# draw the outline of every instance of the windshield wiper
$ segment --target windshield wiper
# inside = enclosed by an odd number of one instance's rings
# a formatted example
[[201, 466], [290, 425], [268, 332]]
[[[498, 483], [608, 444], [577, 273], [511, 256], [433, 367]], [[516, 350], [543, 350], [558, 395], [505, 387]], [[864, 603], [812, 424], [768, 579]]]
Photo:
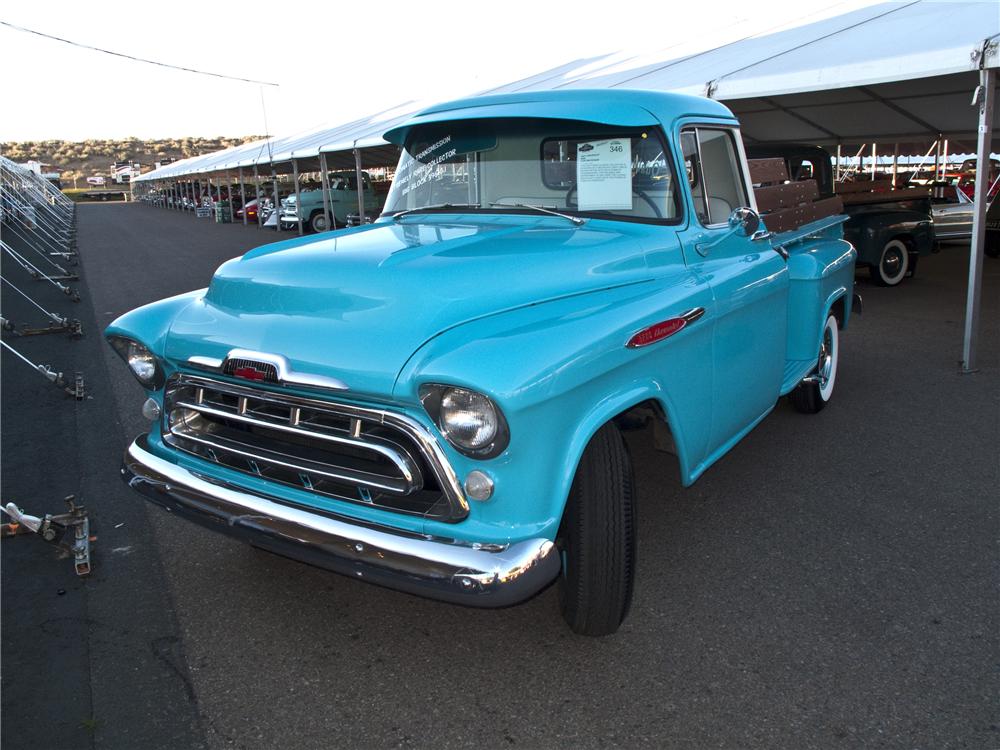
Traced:
[[461, 208], [481, 208], [480, 204], [476, 203], [441, 203], [407, 209], [396, 212], [392, 216], [394, 221], [406, 215], [418, 212], [438, 209]]
[[568, 220], [577, 226], [583, 225], [585, 221], [582, 217], [576, 217], [562, 213], [548, 207], [522, 203], [508, 203], [492, 202], [489, 206], [494, 207], [521, 208], [534, 210], [543, 213], [560, 217]]

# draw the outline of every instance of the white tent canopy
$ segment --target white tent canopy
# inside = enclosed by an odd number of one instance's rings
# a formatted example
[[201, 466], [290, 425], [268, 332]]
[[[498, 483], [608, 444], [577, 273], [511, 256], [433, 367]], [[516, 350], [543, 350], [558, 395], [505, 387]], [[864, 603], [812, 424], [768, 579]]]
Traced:
[[744, 39], [712, 49], [676, 58], [606, 56], [564, 65], [528, 79], [494, 89], [489, 93], [568, 88], [629, 88], [667, 90], [710, 97], [725, 103], [739, 116], [744, 137], [753, 141], [797, 141], [821, 144], [872, 142], [926, 144], [941, 136], [973, 144], [976, 132], [976, 114], [968, 102], [978, 82], [979, 56], [985, 41], [1000, 36], [1000, 13], [995, 2], [935, 2], [919, 0], [907, 3], [885, 3], [778, 33]]
[[[941, 135], [973, 151], [977, 121], [969, 101], [978, 81], [979, 59], [985, 41], [1000, 37], [1000, 16], [995, 2], [941, 2], [918, 0], [880, 4], [778, 33], [746, 38], [712, 49], [675, 57], [676, 46], [659, 55], [628, 57], [621, 53], [578, 60], [483, 93], [566, 88], [637, 88], [699, 94], [725, 102], [740, 118], [744, 135], [750, 141], [793, 141], [823, 144], [876, 142], [903, 145], [904, 151], [920, 152]], [[423, 107], [410, 101], [368, 117], [179, 161], [140, 176], [137, 180], [157, 180], [274, 163], [386, 146], [381, 134]], [[997, 66], [995, 53], [986, 65]]]

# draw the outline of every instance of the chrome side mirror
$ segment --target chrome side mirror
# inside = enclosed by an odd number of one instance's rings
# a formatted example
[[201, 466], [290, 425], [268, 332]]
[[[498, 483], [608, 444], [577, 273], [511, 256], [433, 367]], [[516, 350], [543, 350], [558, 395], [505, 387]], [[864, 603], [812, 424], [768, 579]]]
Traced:
[[728, 220], [728, 225], [731, 229], [740, 231], [745, 236], [750, 237], [759, 229], [761, 221], [758, 213], [749, 207], [742, 207], [734, 210]]

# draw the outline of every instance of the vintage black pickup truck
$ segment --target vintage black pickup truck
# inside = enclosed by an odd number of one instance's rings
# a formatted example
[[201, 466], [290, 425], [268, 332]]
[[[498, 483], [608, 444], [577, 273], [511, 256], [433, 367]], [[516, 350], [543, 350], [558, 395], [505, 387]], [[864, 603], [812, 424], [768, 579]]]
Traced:
[[[844, 238], [853, 244], [857, 252], [857, 266], [868, 266], [874, 283], [884, 286], [895, 286], [915, 273], [920, 255], [932, 251], [935, 239], [928, 188], [908, 188], [891, 190], [888, 180], [859, 180], [835, 185], [830, 153], [821, 147], [796, 144], [756, 144], [747, 146], [747, 155], [751, 158], [779, 157], [785, 159], [790, 180], [802, 182], [804, 199], [825, 198], [838, 195], [849, 218], [844, 227]], [[781, 231], [782, 227], [772, 226], [772, 220], [767, 227], [773, 231]]]

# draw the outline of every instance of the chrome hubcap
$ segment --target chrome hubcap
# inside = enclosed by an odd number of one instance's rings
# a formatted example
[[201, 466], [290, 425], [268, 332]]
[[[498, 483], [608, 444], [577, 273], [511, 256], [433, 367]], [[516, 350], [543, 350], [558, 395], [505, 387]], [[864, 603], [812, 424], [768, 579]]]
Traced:
[[891, 251], [883, 258], [883, 267], [887, 276], [894, 277], [899, 271], [902, 264], [902, 259], [901, 254], [897, 251]]
[[832, 337], [828, 330], [824, 336], [819, 355], [818, 372], [821, 387], [825, 387], [829, 380], [832, 372], [833, 361], [832, 354]]

